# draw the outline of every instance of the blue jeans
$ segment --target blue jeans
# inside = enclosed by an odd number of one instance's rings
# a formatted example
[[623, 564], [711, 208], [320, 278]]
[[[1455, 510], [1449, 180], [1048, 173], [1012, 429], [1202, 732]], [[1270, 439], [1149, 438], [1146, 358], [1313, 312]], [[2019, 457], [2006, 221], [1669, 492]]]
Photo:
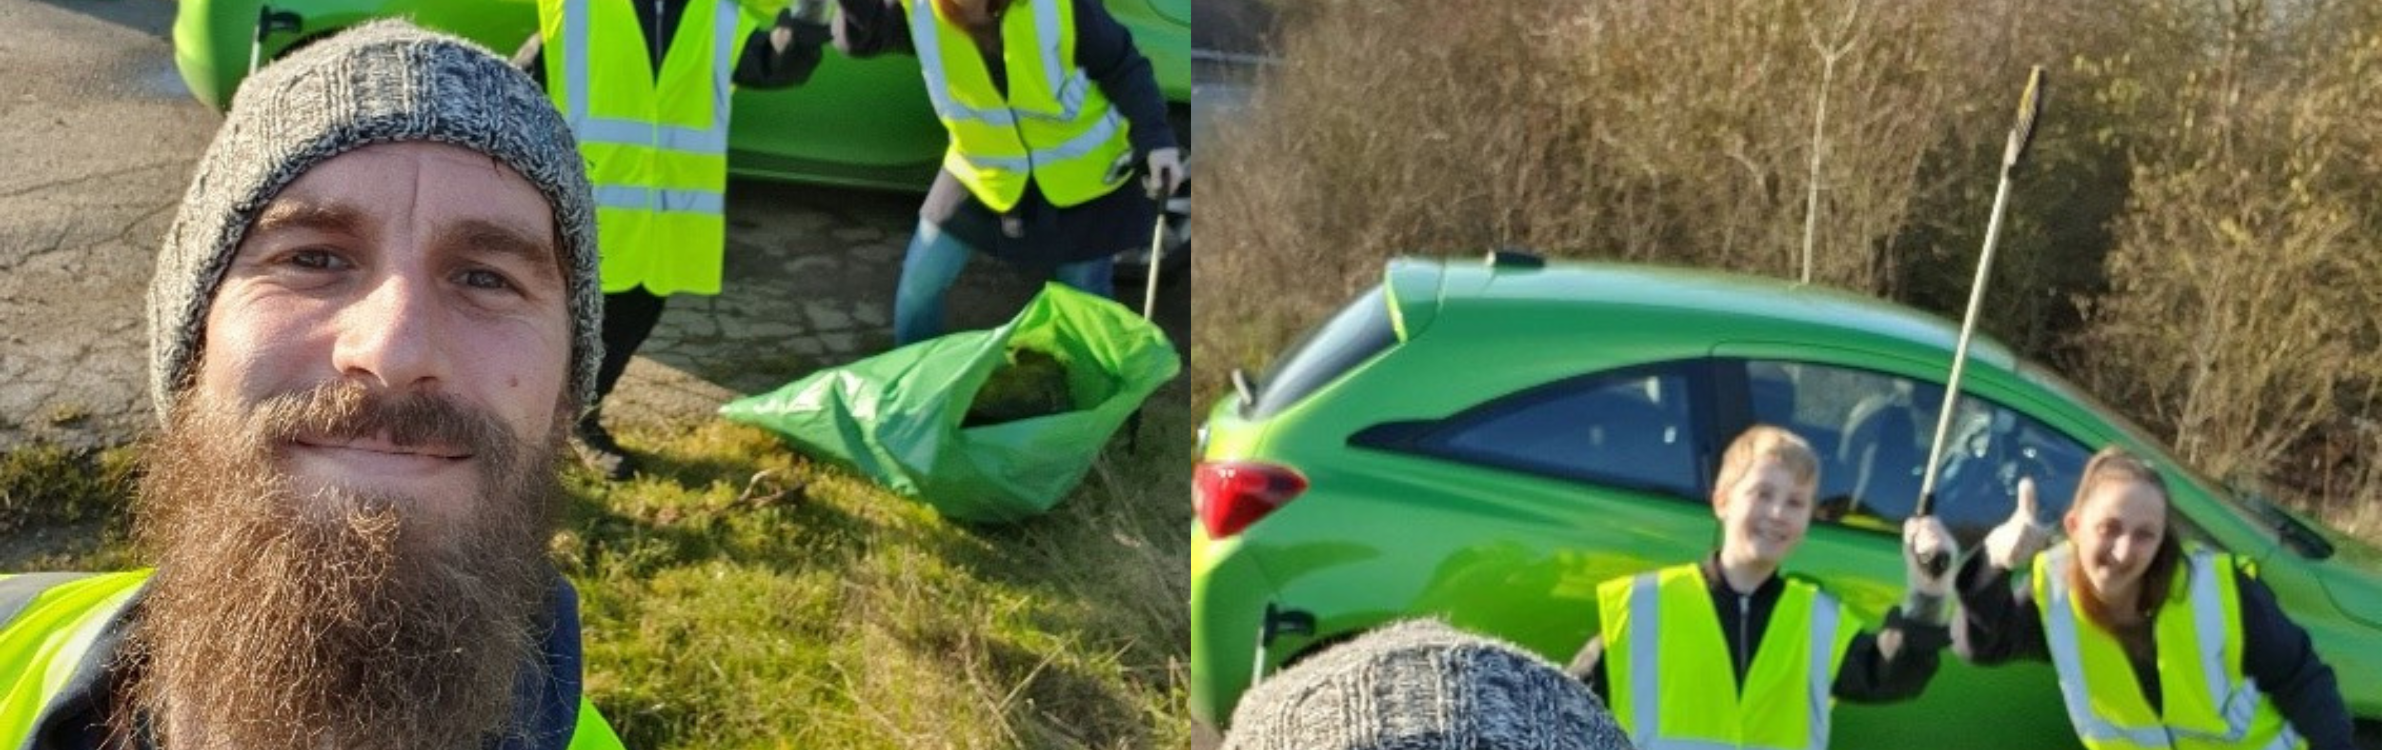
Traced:
[[[894, 302], [894, 330], [896, 347], [942, 335], [945, 323], [945, 298], [975, 251], [959, 240], [946, 234], [930, 222], [921, 220], [906, 252]], [[1095, 259], [1056, 266], [1053, 276], [1063, 285], [1113, 299], [1112, 255]]]

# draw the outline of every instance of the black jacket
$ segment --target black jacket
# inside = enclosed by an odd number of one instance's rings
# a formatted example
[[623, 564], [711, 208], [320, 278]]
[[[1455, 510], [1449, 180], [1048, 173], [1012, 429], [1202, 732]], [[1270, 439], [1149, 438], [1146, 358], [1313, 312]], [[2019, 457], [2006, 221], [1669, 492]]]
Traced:
[[[939, 173], [921, 209], [921, 218], [973, 248], [1009, 261], [1035, 268], [1099, 258], [1148, 242], [1156, 215], [1155, 205], [1134, 182], [1083, 204], [1062, 209], [1052, 206], [1033, 182], [1008, 218], [1023, 230], [1021, 237], [1009, 237], [1002, 231], [1003, 218], [975, 198], [948, 170]], [[1130, 33], [1096, 0], [1064, 0], [1074, 3], [1076, 63], [1126, 120], [1136, 166], [1145, 165], [1148, 152], [1178, 145], [1151, 64], [1136, 48]], [[836, 47], [857, 59], [889, 52], [915, 54], [907, 19], [907, 0], [838, 0], [841, 7], [833, 29]], [[1002, 60], [989, 57], [986, 62], [995, 84], [1006, 92], [1007, 78]]]
[[[2353, 726], [2330, 667], [2319, 659], [2307, 634], [2282, 612], [2271, 591], [2255, 578], [2237, 569], [2233, 571], [2240, 600], [2243, 638], [2243, 670], [2313, 750], [2352, 750]], [[1963, 567], [1957, 583], [1964, 613], [1954, 625], [1954, 651], [1968, 661], [1989, 666], [2018, 659], [2045, 661], [2050, 659], [2040, 613], [2030, 585], [2012, 589], [2012, 572], [1994, 565], [1980, 554]], [[2140, 654], [2129, 654], [2137, 684], [2153, 710], [2162, 710], [2163, 698], [2155, 661], [2146, 663]]]
[[[1862, 632], [1854, 635], [1830, 691], [1835, 698], [1858, 703], [1882, 703], [1908, 699], [1919, 694], [1939, 666], [1939, 651], [1950, 641], [1947, 628], [1906, 619], [1898, 606], [1888, 612], [1885, 623], [1876, 633]], [[1786, 582], [1775, 573], [1748, 595], [1736, 592], [1720, 573], [1717, 552], [1699, 565], [1727, 642], [1740, 691]], [[1609, 684], [1602, 657], [1604, 645], [1601, 635], [1590, 640], [1574, 658], [1566, 671], [1587, 684], [1600, 699], [1610, 698]]]

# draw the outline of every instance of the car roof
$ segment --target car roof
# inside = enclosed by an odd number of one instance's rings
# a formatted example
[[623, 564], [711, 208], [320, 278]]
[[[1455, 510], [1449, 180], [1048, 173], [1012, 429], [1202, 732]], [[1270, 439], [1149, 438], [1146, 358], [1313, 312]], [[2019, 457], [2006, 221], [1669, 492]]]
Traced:
[[[1637, 315], [1660, 316], [1668, 313], [1714, 320], [1743, 341], [1829, 341], [1866, 344], [1908, 354], [1949, 356], [1957, 342], [1958, 326], [1937, 316], [1891, 302], [1838, 289], [1743, 274], [1639, 264], [1586, 261], [1549, 261], [1542, 266], [1469, 263], [1454, 260], [1402, 258], [1390, 262], [1384, 278], [1403, 335], [1416, 335], [1431, 322], [1460, 317], [1627, 308]], [[1970, 357], [2010, 372], [2022, 369], [2011, 350], [1980, 332], [1971, 342]]]

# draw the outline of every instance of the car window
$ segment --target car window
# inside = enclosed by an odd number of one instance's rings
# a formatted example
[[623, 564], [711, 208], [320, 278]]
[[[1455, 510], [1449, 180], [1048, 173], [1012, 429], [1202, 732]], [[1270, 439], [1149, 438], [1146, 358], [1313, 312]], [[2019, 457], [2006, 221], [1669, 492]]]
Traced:
[[[1785, 361], [1747, 360], [1744, 364], [1753, 419], [1791, 429], [1811, 443], [1821, 462], [1818, 520], [1879, 529], [1896, 529], [1915, 509], [1943, 394], [1942, 385], [1861, 369]], [[2030, 476], [2036, 483], [2043, 521], [2051, 522], [2065, 511], [2091, 449], [2025, 414], [1970, 394], [1960, 400], [1937, 477], [1937, 499], [1933, 510], [1964, 544], [1973, 545], [2014, 510], [2017, 480]]]
[[1700, 481], [1687, 375], [1683, 366], [1657, 366], [1576, 379], [1491, 401], [1446, 420], [1416, 446], [1426, 453], [1461, 461], [1591, 482], [1696, 497]]

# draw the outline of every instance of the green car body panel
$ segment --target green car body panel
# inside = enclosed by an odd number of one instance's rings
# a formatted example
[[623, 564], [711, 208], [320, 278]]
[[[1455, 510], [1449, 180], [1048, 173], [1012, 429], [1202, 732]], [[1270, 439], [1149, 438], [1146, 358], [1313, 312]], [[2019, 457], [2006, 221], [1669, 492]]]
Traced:
[[[1924, 313], [1848, 294], [1741, 276], [1608, 264], [1501, 267], [1402, 259], [1389, 264], [1382, 284], [1326, 326], [1353, 330], [1368, 315], [1389, 332], [1329, 377], [1272, 372], [1249, 407], [1230, 396], [1213, 409], [1202, 433], [1202, 462], [1245, 461], [1290, 468], [1306, 480], [1308, 489], [1240, 531], [1219, 540], [1197, 521], [1192, 530], [1190, 703], [1196, 720], [1222, 727], [1249, 682], [1268, 605], [1311, 615], [1312, 632], [1280, 634], [1264, 650], [1267, 669], [1391, 620], [1426, 615], [1510, 640], [1561, 663], [1596, 633], [1596, 584], [1614, 577], [1699, 559], [1717, 542], [1717, 524], [1705, 500], [1719, 451], [1748, 416], [1725, 424], [1718, 375], [1691, 385], [1694, 471], [1671, 490], [1614, 486], [1364, 445], [1366, 435], [1455, 417], [1507, 395], [1661, 362], [1692, 371], [1743, 365], [1741, 360], [1789, 360], [1942, 384], [1958, 329]], [[2188, 521], [2187, 536], [2259, 561], [2262, 575], [2337, 674], [2355, 715], [2382, 718], [2382, 683], [2357, 677], [2382, 673], [2382, 568], [2374, 549], [2324, 530], [2335, 552], [2324, 560], [2300, 557], [2256, 513], [2173, 461], [2154, 441], [2073, 387], [1983, 340], [1974, 343], [1962, 389], [2087, 446], [2124, 445], [2167, 466], [2177, 508]], [[2074, 747], [2076, 743], [2047, 663], [1970, 666], [1949, 653], [1922, 697], [1886, 706], [1840, 703], [1834, 713], [1836, 747]], [[1815, 521], [1786, 570], [1820, 581], [1875, 625], [1902, 595], [1904, 573], [1894, 524]], [[1304, 378], [1313, 389], [1271, 401], [1264, 395], [1275, 378]], [[2045, 496], [2047, 518], [2064, 511], [2070, 498]], [[1955, 530], [1973, 541], [1984, 526]]]
[[[830, 49], [812, 78], [802, 86], [773, 90], [741, 90], [735, 95], [729, 169], [738, 176], [818, 184], [923, 191], [939, 167], [947, 139], [928, 102], [916, 60], [903, 54], [856, 60]], [[262, 56], [266, 61], [293, 47], [372, 18], [400, 16], [480, 42], [500, 54], [511, 55], [537, 28], [536, 3], [530, 0], [283, 0], [270, 4], [274, 10], [296, 13], [301, 19], [298, 31], [275, 33], [265, 43]], [[195, 98], [219, 110], [225, 108], [246, 70], [261, 3], [253, 0], [183, 0], [173, 30], [177, 68]], [[1164, 95], [1176, 108], [1187, 107], [1190, 94], [1190, 0], [1111, 0], [1106, 7], [1132, 32], [1137, 48], [1150, 60]], [[782, 8], [786, 2], [762, 3], [761, 7]]]

